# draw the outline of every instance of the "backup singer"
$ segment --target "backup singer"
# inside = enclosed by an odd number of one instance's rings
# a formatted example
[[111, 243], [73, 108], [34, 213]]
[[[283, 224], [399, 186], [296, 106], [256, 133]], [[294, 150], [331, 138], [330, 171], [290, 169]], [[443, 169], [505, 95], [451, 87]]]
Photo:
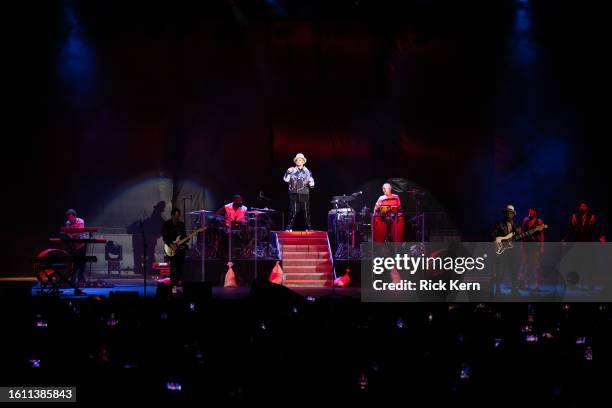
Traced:
[[[521, 244], [521, 264], [519, 277], [521, 286], [529, 290], [531, 278], [533, 275], [534, 285], [532, 291], [540, 291], [540, 260], [541, 256], [544, 252], [544, 231], [541, 231], [525, 238], [523, 242], [528, 244]], [[521, 226], [521, 231], [526, 232], [544, 224], [543, 220], [538, 217], [537, 209], [531, 206], [528, 210], [528, 216], [523, 219]]]
[[574, 213], [570, 218], [569, 230], [563, 241], [574, 242], [606, 242], [606, 239], [604, 235], [600, 233], [596, 222], [596, 218], [594, 214], [590, 212], [588, 204], [584, 201], [579, 201], [578, 213]]
[[[590, 211], [588, 204], [584, 201], [580, 201], [578, 207], [578, 213], [571, 214], [568, 233], [562, 242], [578, 242], [582, 243], [591, 242], [597, 242], [606, 243], [606, 236], [600, 232], [595, 214]], [[581, 245], [582, 258], [582, 262], [572, 265], [577, 273], [579, 274], [581, 283], [585, 285], [587, 290], [593, 290], [596, 281], [594, 273], [600, 269], [599, 262], [600, 254], [596, 247], [589, 245]]]
[[302, 153], [298, 153], [293, 160], [296, 166], [288, 168], [282, 180], [288, 183], [289, 195], [289, 219], [287, 227], [287, 231], [292, 231], [295, 221], [298, 212], [303, 212], [307, 232], [312, 230], [310, 215], [310, 189], [314, 187], [315, 183], [311, 172], [305, 166], [307, 160]]

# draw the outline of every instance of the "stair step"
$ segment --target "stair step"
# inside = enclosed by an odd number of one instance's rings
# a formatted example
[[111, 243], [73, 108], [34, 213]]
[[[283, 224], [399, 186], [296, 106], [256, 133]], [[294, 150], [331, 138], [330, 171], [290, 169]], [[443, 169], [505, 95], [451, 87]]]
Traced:
[[280, 239], [281, 237], [285, 238], [292, 237], [327, 237], [327, 232], [325, 231], [313, 231], [309, 232], [303, 231], [295, 231], [291, 232], [283, 231], [278, 231], [277, 233]]
[[281, 252], [322, 252], [330, 250], [327, 245], [311, 245], [305, 244], [307, 245], [281, 245]]
[[285, 286], [292, 287], [326, 287], [331, 286], [332, 282], [331, 280], [286, 280], [284, 283]]
[[306, 280], [329, 280], [331, 277], [331, 271], [329, 272], [325, 272], [291, 273], [285, 273], [285, 281]]
[[291, 258], [283, 260], [283, 268], [289, 267], [302, 266], [313, 266], [326, 265], [330, 265], [329, 259], [321, 258], [316, 258], [296, 259]]
[[329, 251], [321, 252], [323, 251], [315, 252], [289, 251], [287, 252], [281, 252], [284, 260], [289, 259], [298, 259], [302, 260], [307, 259], [329, 259]]
[[319, 238], [287, 238], [279, 239], [279, 245], [300, 245], [304, 244], [313, 245], [327, 245], [327, 237], [321, 237]]
[[285, 274], [296, 273], [320, 272], [330, 273], [332, 269], [331, 262], [330, 264], [315, 266], [316, 267], [308, 266], [292, 266], [284, 268], [283, 271]]

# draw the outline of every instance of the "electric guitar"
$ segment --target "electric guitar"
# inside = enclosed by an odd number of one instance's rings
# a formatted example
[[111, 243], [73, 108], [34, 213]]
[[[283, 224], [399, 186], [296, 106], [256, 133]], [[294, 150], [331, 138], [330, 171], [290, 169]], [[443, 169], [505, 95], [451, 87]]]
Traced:
[[501, 255], [505, 250], [513, 248], [513, 241], [521, 240], [536, 233], [548, 228], [548, 225], [542, 224], [532, 229], [520, 234], [515, 234], [513, 231], [505, 236], [496, 237], [494, 242], [496, 254]]
[[174, 248], [171, 246], [164, 243], [164, 251], [168, 257], [173, 257], [181, 246], [188, 241], [194, 236], [199, 233], [206, 229], [203, 227], [195, 230], [184, 238], [182, 238], [179, 235], [173, 242]]

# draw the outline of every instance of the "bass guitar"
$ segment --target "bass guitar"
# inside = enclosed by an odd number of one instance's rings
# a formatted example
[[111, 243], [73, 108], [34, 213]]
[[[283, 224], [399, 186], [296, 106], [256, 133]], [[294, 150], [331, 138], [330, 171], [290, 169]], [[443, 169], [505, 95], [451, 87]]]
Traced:
[[513, 241], [517, 241], [523, 239], [548, 228], [547, 224], [542, 224], [532, 229], [520, 234], [517, 234], [513, 232], [510, 233], [505, 236], [496, 237], [494, 242], [496, 255], [500, 255], [507, 250], [513, 248]]
[[164, 251], [168, 257], [172, 257], [176, 255], [177, 250], [181, 248], [184, 244], [197, 234], [205, 230], [205, 228], [203, 227], [195, 230], [182, 239], [180, 235], [173, 241], [172, 246], [164, 243]]

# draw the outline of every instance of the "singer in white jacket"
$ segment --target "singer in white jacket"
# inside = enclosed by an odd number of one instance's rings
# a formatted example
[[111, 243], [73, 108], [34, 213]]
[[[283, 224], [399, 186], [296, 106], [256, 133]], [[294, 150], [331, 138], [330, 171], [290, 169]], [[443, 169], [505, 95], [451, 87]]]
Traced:
[[287, 227], [287, 231], [292, 231], [295, 221], [298, 212], [302, 211], [304, 215], [304, 219], [307, 232], [312, 230], [310, 215], [310, 189], [314, 187], [315, 183], [311, 172], [304, 166], [307, 160], [302, 153], [298, 153], [293, 160], [296, 166], [288, 168], [282, 180], [288, 183], [289, 193], [289, 217]]

